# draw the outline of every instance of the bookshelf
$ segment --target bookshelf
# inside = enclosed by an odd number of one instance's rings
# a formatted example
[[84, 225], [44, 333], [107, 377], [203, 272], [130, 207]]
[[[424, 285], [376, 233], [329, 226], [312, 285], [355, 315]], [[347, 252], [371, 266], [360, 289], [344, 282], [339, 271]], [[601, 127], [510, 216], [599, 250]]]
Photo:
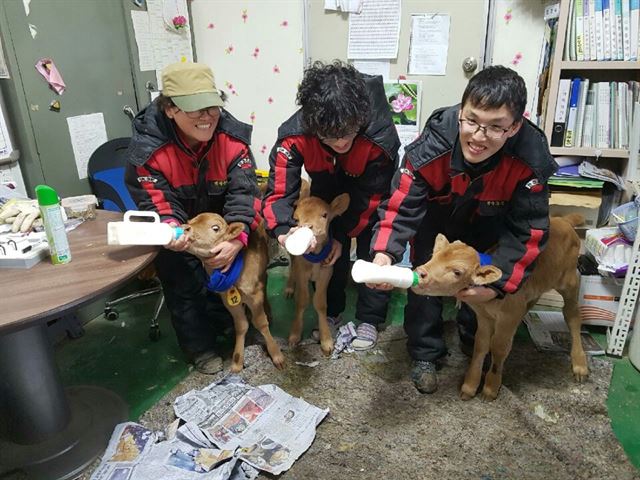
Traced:
[[[617, 82], [640, 81], [640, 61], [622, 61], [618, 60], [604, 61], [579, 61], [569, 60], [565, 57], [567, 50], [565, 46], [567, 37], [570, 33], [573, 7], [575, 0], [560, 0], [560, 8], [555, 45], [549, 78], [547, 108], [543, 128], [550, 145], [554, 126], [554, 116], [558, 99], [558, 93], [561, 80], [581, 77], [589, 79], [592, 83], [613, 81]], [[612, 160], [607, 164], [624, 176], [629, 176], [627, 165], [629, 156], [629, 148], [600, 148], [596, 146], [584, 147], [556, 146], [550, 146], [551, 153], [556, 156], [579, 156], [596, 159], [606, 158]]]

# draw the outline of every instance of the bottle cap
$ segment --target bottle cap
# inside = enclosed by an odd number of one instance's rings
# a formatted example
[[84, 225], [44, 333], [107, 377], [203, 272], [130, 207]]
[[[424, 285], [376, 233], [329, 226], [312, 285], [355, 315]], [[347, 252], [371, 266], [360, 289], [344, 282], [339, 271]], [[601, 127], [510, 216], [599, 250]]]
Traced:
[[413, 281], [411, 286], [414, 287], [418, 285], [419, 284], [419, 280], [420, 278], [417, 272], [413, 271]]
[[58, 204], [59, 200], [57, 192], [52, 188], [46, 185], [39, 185], [35, 187], [35, 191], [37, 199], [39, 205], [46, 206]]
[[184, 229], [181, 227], [175, 227], [174, 230], [174, 238], [177, 239], [184, 234]]

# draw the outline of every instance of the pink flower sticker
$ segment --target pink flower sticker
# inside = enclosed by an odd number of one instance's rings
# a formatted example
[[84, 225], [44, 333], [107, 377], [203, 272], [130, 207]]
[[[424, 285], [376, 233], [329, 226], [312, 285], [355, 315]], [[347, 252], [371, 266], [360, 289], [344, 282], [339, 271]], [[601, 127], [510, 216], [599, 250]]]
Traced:
[[230, 44], [226, 49], [225, 47], [225, 51], [227, 54], [231, 54], [234, 50], [234, 46]]
[[242, 13], [241, 17], [244, 23], [246, 23], [248, 18], [247, 10], [245, 8], [242, 12]]
[[411, 97], [405, 95], [401, 93], [391, 102], [392, 108], [395, 113], [400, 113], [400, 112], [412, 110], [414, 107]]
[[274, 65], [273, 69], [273, 73], [280, 73], [280, 67], [279, 69], [278, 65]]
[[226, 88], [230, 91], [232, 95], [238, 95], [237, 92], [234, 87], [230, 82], [226, 81], [225, 84]]
[[256, 118], [255, 112], [251, 112], [250, 116], [249, 116], [251, 123], [254, 123], [255, 122], [255, 118]]
[[512, 65], [518, 65], [521, 61], [523, 57], [523, 56], [521, 52], [517, 52], [511, 62]]
[[285, 27], [287, 27], [289, 25], [287, 20], [283, 20], [280, 25], [280, 26]]
[[184, 16], [180, 15], [175, 17], [172, 20], [173, 25], [176, 30], [180, 30], [186, 28], [187, 24], [187, 20]]
[[263, 154], [265, 154], [267, 150], [267, 145], [263, 144], [261, 148], [260, 147], [260, 152]]
[[216, 26], [212, 23], [209, 23], [207, 27], [209, 29], [214, 29], [215, 27]]
[[503, 18], [504, 18], [506, 24], [509, 24], [513, 17], [512, 14], [512, 10], [510, 7], [506, 12]]
[[252, 55], [255, 59], [257, 59], [260, 51], [261, 50], [257, 47], [256, 47], [253, 52]]
[[267, 101], [270, 105], [271, 104], [274, 102], [274, 99], [271, 97], [268, 97]]

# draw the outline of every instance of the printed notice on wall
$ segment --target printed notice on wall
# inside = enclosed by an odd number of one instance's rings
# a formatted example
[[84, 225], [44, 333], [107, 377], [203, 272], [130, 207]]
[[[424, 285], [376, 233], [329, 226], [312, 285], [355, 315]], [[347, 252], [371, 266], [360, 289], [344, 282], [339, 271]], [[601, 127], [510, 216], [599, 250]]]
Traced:
[[397, 57], [400, 28], [401, 10], [401, 0], [365, 0], [360, 14], [349, 14], [349, 22], [348, 59], [391, 59]]
[[138, 52], [139, 62], [139, 67], [140, 71], [150, 71], [156, 69], [155, 61], [154, 48], [151, 34], [149, 14], [145, 11], [131, 10], [131, 15]]
[[67, 117], [67, 121], [73, 150], [79, 178], [83, 179], [87, 177], [87, 168], [89, 159], [95, 150], [107, 141], [107, 137], [103, 114], [101, 113], [96, 113], [71, 117]]
[[10, 78], [9, 72], [6, 61], [3, 49], [1, 39], [0, 41], [0, 79], [6, 79]]
[[449, 40], [450, 16], [446, 14], [423, 14], [419, 15], [412, 15], [411, 20], [411, 32], [409, 62], [409, 69], [408, 73], [412, 75], [445, 75], [446, 71], [447, 59]]
[[390, 60], [354, 60], [353, 65], [358, 71], [365, 74], [374, 75], [381, 75], [385, 81], [389, 79], [390, 75]]

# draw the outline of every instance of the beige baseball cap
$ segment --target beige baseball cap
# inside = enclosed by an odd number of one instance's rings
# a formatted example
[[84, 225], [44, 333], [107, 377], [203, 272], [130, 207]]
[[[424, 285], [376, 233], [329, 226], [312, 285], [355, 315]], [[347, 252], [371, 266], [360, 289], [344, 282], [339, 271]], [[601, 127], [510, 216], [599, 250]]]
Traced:
[[214, 106], [223, 106], [224, 104], [219, 91], [216, 87], [213, 72], [207, 65], [189, 62], [181, 62], [168, 65], [162, 72], [163, 95], [170, 97], [176, 106], [182, 110], [188, 112], [195, 111]]

